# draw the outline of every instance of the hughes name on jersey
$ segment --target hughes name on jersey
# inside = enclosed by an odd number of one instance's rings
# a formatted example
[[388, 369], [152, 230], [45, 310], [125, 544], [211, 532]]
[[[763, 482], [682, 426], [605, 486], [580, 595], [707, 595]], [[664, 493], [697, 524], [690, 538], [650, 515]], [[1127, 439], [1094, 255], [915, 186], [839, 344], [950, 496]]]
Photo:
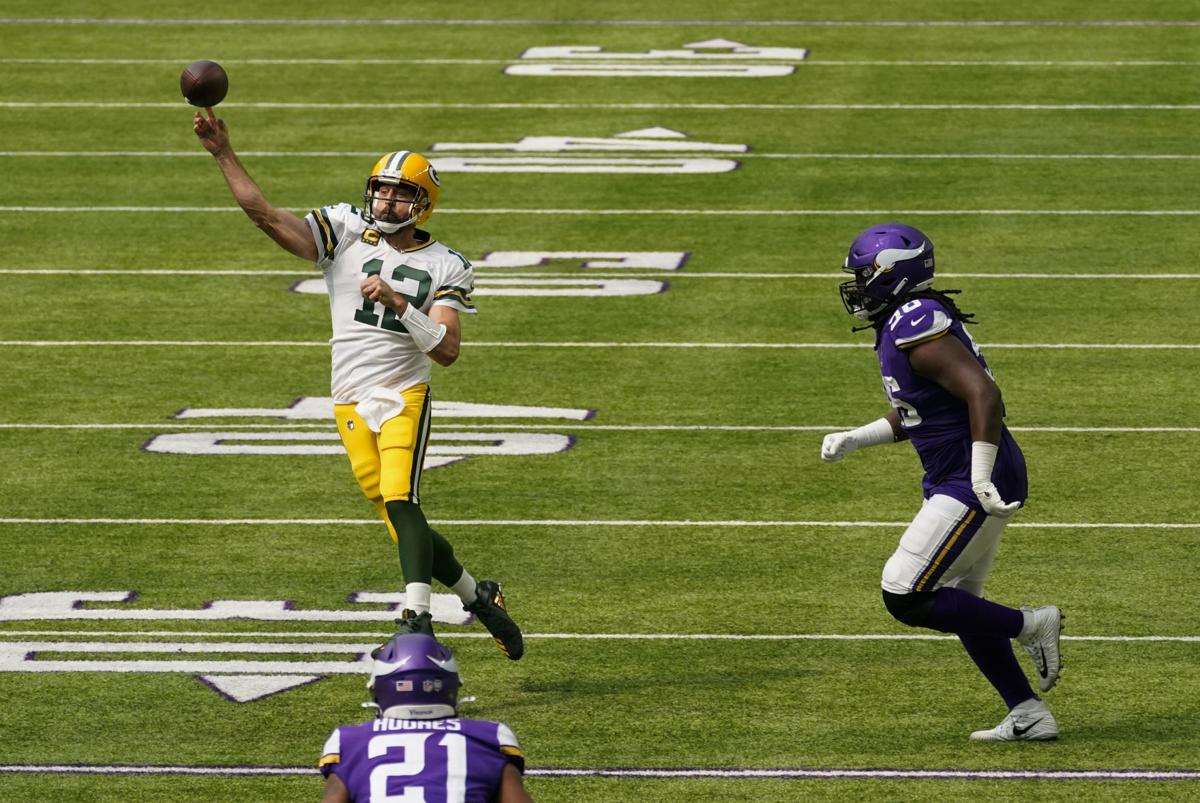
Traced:
[[328, 290], [332, 322], [332, 393], [335, 404], [358, 403], [373, 386], [401, 390], [430, 380], [431, 360], [417, 348], [395, 311], [363, 298], [359, 286], [368, 276], [377, 274], [416, 308], [427, 314], [434, 305], [448, 305], [463, 313], [476, 313], [470, 297], [474, 280], [470, 263], [461, 255], [419, 231], [425, 242], [410, 251], [392, 249], [359, 209], [344, 203], [312, 210], [306, 217], [320, 256], [316, 264], [322, 270]]
[[[885, 391], [892, 406], [897, 410], [903, 428], [915, 447], [925, 470], [923, 488], [926, 499], [936, 493], [948, 495], [973, 508], [980, 506], [971, 486], [971, 438], [969, 412], [966, 403], [936, 383], [917, 374], [909, 363], [909, 350], [921, 344], [942, 337], [955, 337], [972, 353], [990, 376], [991, 372], [974, 341], [961, 323], [936, 298], [914, 298], [896, 309], [878, 332], [876, 348]], [[1007, 427], [1002, 425], [1001, 439], [992, 479], [1003, 499], [1024, 502], [1027, 496], [1027, 478], [1023, 455]]]
[[318, 768], [326, 778], [332, 773], [341, 779], [354, 801], [407, 800], [410, 793], [415, 800], [480, 802], [491, 801], [497, 793], [505, 766], [511, 763], [524, 773], [524, 756], [511, 729], [502, 723], [469, 719], [403, 720], [382, 718], [360, 724], [336, 728], [326, 742]]

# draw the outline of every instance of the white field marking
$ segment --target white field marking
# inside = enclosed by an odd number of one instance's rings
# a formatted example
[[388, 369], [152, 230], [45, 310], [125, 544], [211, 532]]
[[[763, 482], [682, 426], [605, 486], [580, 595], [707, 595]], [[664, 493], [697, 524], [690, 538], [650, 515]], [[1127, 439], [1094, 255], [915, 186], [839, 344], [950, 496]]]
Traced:
[[1110, 27], [1150, 28], [1199, 27], [1200, 21], [1151, 20], [889, 20], [873, 21], [851, 20], [665, 19], [538, 19], [524, 18], [502, 19], [489, 18], [459, 19], [386, 18], [382, 19], [354, 18], [215, 18], [211, 19], [118, 17], [49, 17], [35, 18], [1, 17], [0, 25], [223, 26], [265, 25], [326, 27], [331, 26], [500, 26], [534, 26], [697, 27], [732, 26], [765, 27], [785, 26], [792, 27], [873, 28], [988, 28], [1031, 27], [1035, 28]]
[[[482, 526], [581, 527], [604, 526], [634, 527], [811, 527], [856, 528], [888, 528], [907, 527], [911, 521], [882, 521], [778, 520], [573, 520], [551, 519], [524, 520], [518, 519], [431, 519], [430, 524], [447, 526]], [[0, 524], [169, 525], [253, 526], [268, 525], [310, 526], [379, 525], [378, 519], [351, 519], [337, 518], [315, 519], [199, 519], [177, 518], [56, 518], [0, 517]], [[1009, 528], [1105, 529], [1200, 529], [1200, 522], [1029, 522], [1018, 521], [1007, 524]]]
[[[771, 768], [665, 768], [645, 769], [623, 768], [573, 768], [529, 767], [524, 774], [531, 777], [560, 778], [592, 777], [597, 778], [680, 778], [862, 780], [987, 780], [1128, 781], [1179, 781], [1200, 780], [1200, 772], [1189, 770], [1145, 770], [1141, 769], [1077, 770], [1042, 769], [1038, 770], [901, 769]], [[24, 764], [0, 765], [0, 773], [58, 774], [65, 775], [172, 775], [217, 777], [228, 776], [255, 777], [293, 776], [313, 778], [313, 767], [242, 766]]]
[[[714, 640], [739, 641], [958, 641], [957, 636], [915, 633], [895, 634], [735, 634], [723, 633], [523, 633], [526, 638], [551, 640], [674, 641]], [[378, 638], [380, 631], [290, 632], [286, 631], [252, 632], [145, 630], [101, 631], [81, 629], [57, 630], [0, 630], [0, 645], [9, 636], [122, 637], [151, 637], [276, 638]], [[1059, 637], [1065, 641], [1122, 643], [1127, 642], [1200, 643], [1200, 635], [1191, 636], [1129, 635], [1106, 636], [1064, 635]], [[438, 638], [463, 639], [491, 639], [490, 633], [482, 632], [439, 631]], [[221, 647], [236, 647], [240, 649], [208, 649], [209, 652], [238, 652], [247, 649], [246, 645], [226, 641]], [[140, 652], [162, 652], [163, 642], [144, 642]], [[113, 642], [114, 647], [106, 650], [112, 652], [123, 652], [117, 648], [127, 643]], [[289, 653], [289, 649], [274, 649], [277, 645], [271, 645], [273, 649], [264, 651]], [[345, 645], [345, 652], [352, 652], [356, 645]], [[37, 642], [40, 649], [49, 650]], [[367, 649], [378, 645], [373, 643]]]
[[[562, 278], [648, 278], [661, 279], [668, 277], [671, 282], [681, 279], [796, 279], [845, 280], [846, 274], [839, 272], [806, 273], [716, 272], [691, 273], [643, 272], [622, 271], [618, 273], [592, 269], [587, 272], [515, 272], [502, 268], [476, 268], [475, 275], [525, 279]], [[0, 268], [0, 275], [76, 275], [181, 276], [265, 276], [312, 277], [313, 271], [308, 269], [290, 270], [158, 269]], [[1200, 273], [983, 273], [938, 272], [940, 278], [1003, 279], [1094, 280], [1104, 279], [1123, 280], [1177, 280], [1200, 279]]]
[[[457, 209], [438, 209], [438, 214], [489, 215], [588, 216], [656, 216], [817, 216], [936, 216], [940, 217], [989, 216], [1076, 216], [1191, 217], [1200, 216], [1200, 209], [1103, 210], [1085, 209], [999, 209], [919, 210], [897, 209], [747, 209], [743, 210], [717, 209], [562, 209], [494, 208]], [[242, 213], [240, 207], [167, 206], [130, 206], [0, 206], [0, 212], [39, 213]], [[311, 212], [311, 207], [285, 208], [294, 213]]]
[[[1200, 110], [1200, 103], [877, 103], [702, 103], [626, 102], [622, 103], [502, 102], [481, 103], [381, 101], [377, 103], [363, 102], [223, 102], [221, 108], [291, 110], [310, 110], [314, 109], [345, 110], [415, 109], [438, 110], [456, 109], [473, 110], [685, 110], [711, 111], [746, 110], [775, 111], [836, 111], [859, 110], [898, 111], [1172, 111]], [[33, 108], [168, 109], [183, 111], [189, 108], [182, 99], [177, 102], [145, 101], [0, 101], [0, 108]]]
[[[872, 347], [870, 343], [781, 343], [724, 342], [702, 343], [674, 342], [550, 342], [512, 341], [506, 342], [476, 341], [463, 343], [463, 347], [494, 348], [613, 348], [750, 349], [864, 349]], [[328, 341], [160, 341], [132, 340], [92, 341], [8, 340], [0, 342], [0, 347], [212, 347], [239, 348], [328, 348]], [[1075, 350], [1200, 350], [1200, 344], [1130, 344], [1110, 343], [1088, 344], [1054, 343], [987, 343], [979, 345], [990, 349]]]
[[[814, 160], [990, 160], [998, 161], [1011, 160], [1027, 161], [1052, 160], [1168, 161], [1200, 161], [1200, 154], [1098, 153], [878, 153], [829, 153], [817, 152], [771, 153], [739, 152], [738, 158]], [[170, 151], [108, 151], [6, 150], [0, 151], [0, 157], [11, 158], [201, 158], [210, 156], [207, 152], [195, 149]], [[244, 157], [267, 158], [365, 158], [374, 156], [376, 152], [356, 151], [244, 151], [239, 154]], [[582, 150], [571, 150], [573, 156], [585, 156], [604, 153]], [[456, 155], [454, 151], [438, 152], [441, 157]], [[694, 152], [700, 154], [709, 152], [701, 149]]]
[[[450, 430], [477, 430], [497, 433], [568, 429], [578, 431], [655, 432], [829, 432], [852, 429], [852, 425], [609, 425], [571, 422], [558, 424], [467, 424], [449, 423], [431, 428], [434, 432]], [[332, 418], [328, 423], [300, 424], [254, 423], [230, 424], [186, 423], [171, 421], [156, 423], [0, 423], [0, 430], [132, 430], [149, 429], [159, 431], [181, 429], [226, 430], [327, 430], [333, 427]], [[1009, 430], [1019, 432], [1078, 433], [1200, 433], [1200, 426], [1107, 426], [1095, 427], [1073, 426], [1008, 426]]]
[[[793, 62], [798, 65], [829, 66], [942, 67], [1057, 67], [1082, 68], [1200, 66], [1200, 61], [1192, 60], [919, 60], [814, 60], [804, 59]], [[252, 58], [248, 59], [221, 59], [223, 65], [324, 65], [331, 66], [352, 65], [520, 65], [528, 62], [508, 59], [459, 59], [437, 58], [415, 59], [376, 58], [362, 59], [312, 58], [287, 59]], [[0, 58], [0, 64], [55, 65], [178, 65], [179, 59], [161, 59], [41, 58]], [[753, 64], [753, 59], [738, 63]]]

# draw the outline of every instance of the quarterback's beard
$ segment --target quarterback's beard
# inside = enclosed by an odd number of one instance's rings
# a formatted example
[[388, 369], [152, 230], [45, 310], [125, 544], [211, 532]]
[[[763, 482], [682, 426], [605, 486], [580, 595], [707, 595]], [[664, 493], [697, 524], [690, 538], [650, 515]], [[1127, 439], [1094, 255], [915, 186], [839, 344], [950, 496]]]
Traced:
[[[393, 234], [415, 222], [415, 217], [412, 213], [412, 205], [409, 206], [409, 217], [400, 221], [384, 219], [375, 214], [374, 204], [372, 204], [371, 215], [376, 227], [385, 234]], [[385, 208], [385, 212], [390, 210], [391, 206], [389, 203]]]

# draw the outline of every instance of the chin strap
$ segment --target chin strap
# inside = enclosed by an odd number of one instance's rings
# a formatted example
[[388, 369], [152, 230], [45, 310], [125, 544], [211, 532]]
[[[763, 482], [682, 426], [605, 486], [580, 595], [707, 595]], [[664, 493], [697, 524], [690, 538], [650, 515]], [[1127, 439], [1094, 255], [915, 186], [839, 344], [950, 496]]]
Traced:
[[415, 224], [416, 217], [412, 216], [406, 221], [398, 223], [380, 221], [372, 217], [371, 219], [374, 227], [386, 234], [393, 234], [408, 226]]

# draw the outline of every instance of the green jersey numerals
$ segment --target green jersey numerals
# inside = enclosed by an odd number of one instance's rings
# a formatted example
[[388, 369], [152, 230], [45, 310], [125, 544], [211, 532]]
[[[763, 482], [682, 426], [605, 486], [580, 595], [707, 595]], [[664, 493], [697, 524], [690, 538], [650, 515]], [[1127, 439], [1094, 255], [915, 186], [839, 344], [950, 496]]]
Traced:
[[[429, 294], [432, 282], [428, 272], [405, 265], [400, 265], [391, 270], [389, 278], [400, 283], [397, 292], [418, 309], [423, 306]], [[376, 313], [377, 302], [364, 299], [362, 307], [354, 312], [354, 318], [358, 322], [396, 332], [407, 332], [406, 328], [392, 308], [385, 308], [382, 317]], [[364, 263], [362, 270], [366, 276], [379, 275], [383, 267], [383, 260], [375, 258]]]

